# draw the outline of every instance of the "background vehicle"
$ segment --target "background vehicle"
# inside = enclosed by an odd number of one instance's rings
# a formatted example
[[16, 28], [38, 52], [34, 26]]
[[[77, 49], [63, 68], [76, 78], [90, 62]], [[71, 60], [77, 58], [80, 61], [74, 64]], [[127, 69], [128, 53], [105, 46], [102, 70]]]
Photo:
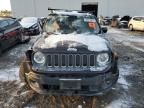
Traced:
[[79, 11], [55, 11], [49, 15], [46, 22], [44, 26], [44, 32], [42, 36], [36, 41], [32, 47], [32, 50], [28, 50], [26, 53], [26, 57], [22, 63], [20, 67], [20, 76], [21, 80], [27, 83], [32, 89], [41, 94], [53, 94], [57, 95], [61, 94], [66, 95], [71, 93], [73, 95], [89, 95], [87, 96], [97, 95], [105, 92], [111, 89], [111, 88], [117, 81], [119, 74], [117, 63], [118, 58], [116, 54], [112, 49], [107, 39], [104, 38], [103, 32], [95, 16], [92, 14]]
[[38, 35], [41, 31], [41, 27], [40, 23], [41, 23], [39, 18], [33, 17], [25, 17], [21, 19], [20, 23], [24, 29], [25, 34], [28, 35]]
[[144, 31], [144, 17], [142, 16], [136, 16], [132, 18], [129, 23], [128, 26], [131, 31], [133, 30], [137, 30]]
[[131, 18], [131, 17], [127, 15], [122, 17], [118, 20], [118, 28], [128, 28], [128, 24]]
[[30, 39], [29, 37], [25, 37], [23, 34], [23, 30], [22, 27], [16, 19], [10, 18], [0, 18], [0, 53], [6, 49], [19, 42], [24, 42], [29, 40]]
[[108, 16], [104, 17], [104, 18], [100, 16], [99, 19], [99, 23], [102, 25], [110, 25], [111, 24], [112, 18], [111, 18]]
[[112, 27], [117, 27], [118, 26], [118, 22], [120, 19], [119, 15], [116, 15], [112, 17], [111, 26]]

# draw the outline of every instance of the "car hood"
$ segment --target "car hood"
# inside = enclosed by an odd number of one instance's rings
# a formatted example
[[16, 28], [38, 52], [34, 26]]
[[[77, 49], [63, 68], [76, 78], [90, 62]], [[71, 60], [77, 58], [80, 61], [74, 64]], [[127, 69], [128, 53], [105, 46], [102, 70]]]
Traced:
[[55, 49], [59, 47], [64, 48], [66, 48], [68, 50], [69, 48], [73, 50], [72, 48], [83, 48], [81, 47], [88, 49], [90, 51], [98, 51], [96, 52], [103, 51], [107, 51], [109, 50], [108, 46], [109, 42], [105, 39], [101, 37], [96, 35], [82, 34], [76, 34], [72, 33], [74, 34], [63, 34], [55, 35], [51, 35], [47, 37], [46, 38], [42, 37], [36, 42], [35, 43], [33, 47], [33, 49], [46, 49], [53, 48]]
[[27, 23], [21, 22], [19, 23], [23, 26], [21, 27], [28, 28], [34, 25], [35, 24], [37, 23]]

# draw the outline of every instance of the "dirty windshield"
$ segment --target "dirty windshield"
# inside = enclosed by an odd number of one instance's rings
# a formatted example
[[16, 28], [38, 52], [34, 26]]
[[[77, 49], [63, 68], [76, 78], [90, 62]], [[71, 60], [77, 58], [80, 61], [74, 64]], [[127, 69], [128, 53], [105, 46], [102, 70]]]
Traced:
[[48, 32], [49, 33], [60, 33], [64, 34], [75, 33], [81, 34], [82, 33], [87, 33], [87, 32], [92, 34], [96, 34], [99, 33], [100, 29], [98, 25], [94, 16], [90, 15], [81, 16], [67, 15], [50, 15], [48, 18], [48, 19], [44, 27], [44, 31]]

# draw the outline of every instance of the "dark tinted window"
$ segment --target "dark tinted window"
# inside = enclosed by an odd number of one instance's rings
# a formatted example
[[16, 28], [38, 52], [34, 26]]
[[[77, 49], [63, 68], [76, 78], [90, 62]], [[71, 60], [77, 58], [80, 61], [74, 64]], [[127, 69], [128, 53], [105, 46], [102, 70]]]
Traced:
[[144, 21], [144, 17], [140, 17], [141, 21]]
[[2, 28], [8, 26], [8, 22], [6, 21], [0, 21], [0, 28]]
[[136, 21], [141, 21], [141, 18], [140, 17], [136, 17], [132, 19]]

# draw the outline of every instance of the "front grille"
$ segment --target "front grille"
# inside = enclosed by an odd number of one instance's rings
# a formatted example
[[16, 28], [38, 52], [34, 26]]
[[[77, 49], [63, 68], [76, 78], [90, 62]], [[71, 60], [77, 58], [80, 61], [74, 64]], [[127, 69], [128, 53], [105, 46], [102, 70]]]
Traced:
[[94, 54], [51, 54], [47, 55], [47, 66], [50, 67], [85, 67], [96, 66], [96, 55]]

